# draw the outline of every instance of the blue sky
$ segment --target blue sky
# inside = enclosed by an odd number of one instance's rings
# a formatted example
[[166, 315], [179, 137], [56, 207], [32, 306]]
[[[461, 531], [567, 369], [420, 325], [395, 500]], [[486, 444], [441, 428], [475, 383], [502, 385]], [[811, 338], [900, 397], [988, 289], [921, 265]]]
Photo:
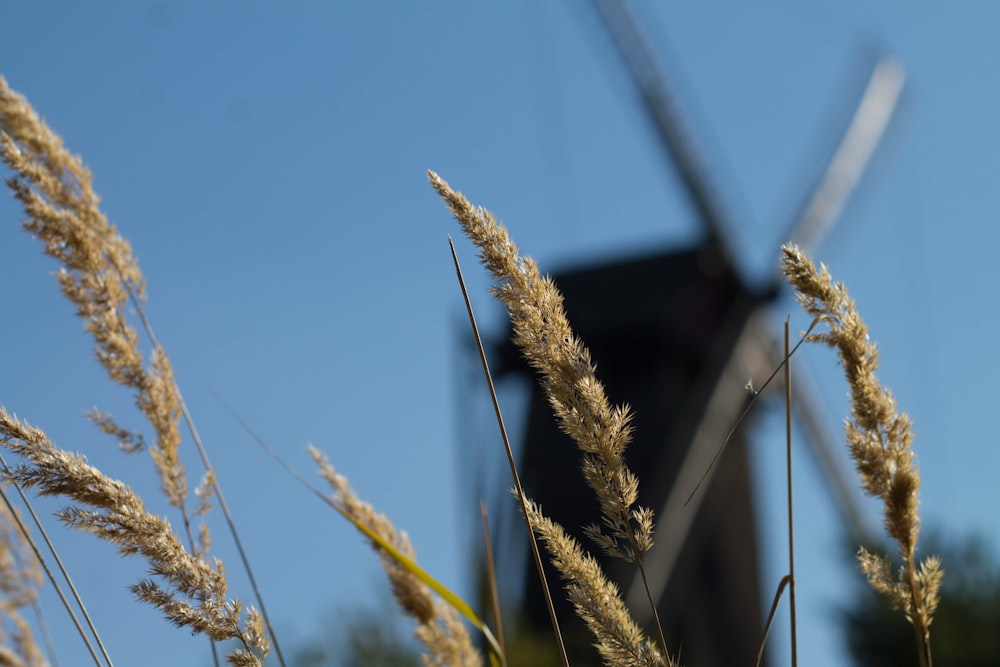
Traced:
[[[458, 230], [425, 182], [428, 167], [504, 219], [521, 248], [548, 270], [693, 240], [699, 228], [590, 10], [573, 2], [507, 3], [22, 3], [3, 8], [0, 71], [90, 165], [107, 214], [132, 243], [149, 284], [149, 311], [218, 470], [288, 652], [301, 640], [324, 632], [342, 606], [375, 604], [384, 592], [375, 558], [348, 525], [305, 493], [258, 450], [209, 393], [218, 392], [303, 471], [310, 471], [306, 442], [322, 447], [362, 494], [409, 532], [426, 567], [458, 590], [468, 590], [469, 523], [479, 510], [463, 468], [461, 309], [445, 238]], [[900, 109], [858, 192], [817, 254], [851, 289], [883, 352], [881, 377], [915, 421], [925, 524], [957, 537], [976, 531], [998, 546], [997, 489], [995, 305], [1000, 117], [996, 5], [985, 3], [851, 2], [635, 3], [662, 62], [676, 75], [681, 108], [739, 227], [731, 231], [749, 276], [768, 276], [787, 224], [844, 122], [873, 54], [894, 54], [909, 74]], [[89, 341], [49, 275], [55, 267], [17, 226], [22, 214], [10, 197], [0, 197], [1, 274], [8, 316], [2, 335], [0, 402], [103, 469], [135, 485], [162, 512], [148, 456], [126, 457], [87, 424], [82, 411], [96, 404], [137, 425], [124, 391], [110, 385], [92, 358]], [[204, 642], [161, 621], [156, 611], [133, 603], [126, 587], [144, 571], [92, 538], [60, 531], [56, 536], [117, 665], [208, 664]], [[838, 550], [840, 537], [823, 484], [805, 456], [796, 458], [801, 657], [815, 667], [844, 664], [831, 614], [857, 577]], [[784, 572], [781, 436], [765, 416], [755, 446], [765, 527], [763, 586], [772, 588]], [[832, 354], [810, 349], [802, 357], [837, 434], [847, 392]], [[466, 241], [458, 245], [482, 325], [497, 332], [500, 322]], [[63, 663], [79, 663], [81, 649], [46, 596]], [[214, 526], [218, 555], [228, 561], [235, 593], [250, 598], [220, 526]], [[788, 312], [799, 329], [806, 323], [787, 297], [774, 311], [775, 333]], [[776, 664], [786, 664], [780, 631]]]

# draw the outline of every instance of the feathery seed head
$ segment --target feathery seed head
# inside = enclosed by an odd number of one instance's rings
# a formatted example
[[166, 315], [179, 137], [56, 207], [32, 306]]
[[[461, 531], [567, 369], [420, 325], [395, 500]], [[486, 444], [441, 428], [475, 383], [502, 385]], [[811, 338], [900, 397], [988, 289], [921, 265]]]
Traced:
[[596, 639], [595, 646], [608, 666], [626, 665], [638, 667], [674, 667], [675, 663], [669, 656], [662, 656], [656, 646], [645, 637], [632, 618], [620, 595], [618, 588], [607, 579], [596, 560], [581, 547], [561, 526], [544, 515], [537, 504], [529, 500], [525, 504], [532, 526], [550, 554], [551, 561], [562, 577], [569, 599]]
[[[379, 546], [373, 543], [388, 577], [395, 597], [403, 612], [415, 619], [418, 624], [413, 634], [426, 646], [427, 653], [421, 657], [428, 667], [482, 667], [483, 661], [481, 654], [475, 649], [467, 630], [453, 608], [434, 598], [429, 588], [412, 573]], [[350, 486], [346, 477], [337, 472], [324, 453], [310, 445], [308, 451], [319, 467], [320, 475], [330, 483], [334, 490], [332, 501], [352, 518], [409, 558], [415, 560], [415, 551], [406, 533], [398, 530], [386, 516], [375, 511], [370, 504], [361, 500]]]
[[808, 341], [821, 343], [836, 350], [840, 358], [851, 394], [852, 416], [845, 423], [846, 439], [863, 487], [868, 494], [881, 499], [887, 533], [897, 542], [904, 564], [897, 577], [893, 575], [887, 558], [873, 555], [863, 549], [859, 554], [859, 563], [873, 589], [887, 596], [895, 607], [903, 610], [913, 625], [921, 648], [921, 664], [929, 664], [929, 627], [937, 601], [942, 571], [936, 558], [927, 559], [917, 570], [915, 554], [920, 525], [918, 499], [920, 481], [911, 446], [912, 438], [911, 423], [906, 413], [899, 413], [892, 393], [879, 383], [875, 375], [878, 366], [878, 350], [871, 340], [866, 326], [843, 284], [834, 282], [825, 266], [818, 267], [795, 246], [787, 245], [782, 248], [782, 269], [804, 310], [816, 320], [827, 326], [827, 331], [808, 335]]
[[[188, 487], [178, 451], [180, 441], [179, 422], [183, 405], [166, 352], [154, 343], [148, 367], [144, 367], [138, 334], [129, 321], [127, 307], [131, 301], [150, 331], [141, 307], [145, 300], [144, 280], [131, 247], [99, 208], [100, 199], [92, 190], [92, 176], [80, 157], [70, 153], [56, 134], [41, 120], [25, 99], [10, 89], [0, 76], [0, 157], [14, 173], [7, 182], [28, 215], [22, 226], [42, 243], [45, 252], [62, 263], [56, 277], [64, 295], [72, 302], [96, 344], [95, 354], [112, 380], [135, 391], [137, 406], [149, 421], [156, 435], [151, 453], [161, 479], [161, 487], [169, 502], [181, 511], [186, 526], [189, 517], [186, 502]], [[119, 426], [109, 414], [91, 413], [102, 431], [115, 435], [126, 451], [134, 451], [144, 444], [143, 438]]]
[[648, 521], [633, 521], [633, 507], [637, 497], [637, 481], [624, 462], [624, 452], [631, 439], [631, 414], [628, 406], [611, 406], [596, 373], [588, 350], [572, 331], [564, 310], [562, 296], [551, 279], [541, 275], [534, 261], [521, 255], [504, 227], [489, 211], [472, 205], [461, 193], [454, 190], [434, 172], [429, 171], [429, 181], [451, 210], [468, 238], [478, 247], [481, 260], [497, 282], [492, 292], [507, 308], [513, 330], [513, 338], [527, 360], [542, 376], [542, 386], [563, 431], [572, 438], [583, 453], [584, 477], [599, 499], [606, 528], [595, 526], [587, 532], [611, 555], [634, 562], [644, 546], [651, 545], [652, 511], [642, 507], [642, 514]]
[[126, 484], [110, 478], [88, 464], [82, 456], [56, 448], [41, 430], [19, 421], [0, 406], [0, 445], [28, 461], [0, 473], [4, 480], [35, 489], [41, 494], [64, 496], [78, 503], [59, 512], [58, 517], [72, 527], [86, 531], [116, 545], [123, 556], [140, 555], [149, 563], [152, 579], [142, 581], [131, 587], [137, 598], [159, 608], [172, 623], [205, 634], [215, 640], [239, 639], [243, 644], [238, 664], [261, 665], [268, 646], [266, 637], [255, 627], [252, 616], [240, 627], [242, 608], [238, 601], [226, 599], [227, 583], [222, 562], [210, 562], [186, 550], [166, 519], [149, 513], [138, 496]]

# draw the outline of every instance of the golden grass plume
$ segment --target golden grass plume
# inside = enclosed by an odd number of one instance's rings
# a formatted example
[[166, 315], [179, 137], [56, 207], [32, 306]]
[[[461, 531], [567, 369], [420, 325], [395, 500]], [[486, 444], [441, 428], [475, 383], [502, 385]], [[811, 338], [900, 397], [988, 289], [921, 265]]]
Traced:
[[[399, 562], [372, 541], [372, 546], [378, 553], [391, 585], [396, 600], [403, 612], [418, 622], [414, 634], [427, 650], [421, 657], [426, 667], [483, 667], [483, 657], [473, 644], [465, 626], [454, 609], [433, 596], [429, 588]], [[415, 551], [406, 533], [397, 530], [391, 520], [360, 499], [350, 486], [346, 477], [337, 472], [326, 456], [316, 448], [310, 447], [308, 451], [318, 465], [320, 474], [334, 489], [332, 501], [358, 522], [380, 537], [411, 560], [415, 559]]]
[[221, 561], [210, 562], [187, 551], [166, 519], [149, 513], [140, 498], [124, 483], [110, 478], [88, 464], [82, 456], [56, 448], [41, 430], [21, 422], [0, 406], [0, 444], [28, 462], [7, 469], [3, 475], [5, 481], [36, 489], [40, 494], [66, 497], [78, 503], [58, 512], [59, 518], [70, 526], [93, 534], [116, 545], [123, 556], [142, 556], [149, 563], [151, 577], [131, 586], [137, 598], [160, 609], [171, 623], [206, 635], [214, 641], [239, 640], [244, 647], [230, 653], [226, 660], [232, 665], [262, 665], [269, 647], [260, 616], [252, 607], [245, 610], [238, 600], [227, 598], [227, 581]]
[[544, 515], [537, 504], [529, 500], [527, 506], [531, 524], [551, 555], [551, 561], [563, 578], [568, 597], [580, 617], [595, 636], [595, 646], [607, 665], [635, 667], [662, 667], [675, 664], [669, 658], [665, 660], [656, 646], [645, 637], [632, 618], [616, 585], [608, 580], [598, 562], [588, 553], [561, 526]]
[[[92, 177], [82, 160], [65, 149], [61, 140], [38, 116], [29, 103], [0, 77], [0, 157], [14, 173], [6, 182], [27, 213], [22, 227], [42, 242], [45, 252], [62, 263], [57, 278], [64, 295], [72, 302], [96, 344], [96, 356], [113, 381], [134, 391], [135, 403], [156, 434], [149, 448], [166, 499], [181, 515], [186, 542], [193, 557], [205, 556], [211, 541], [207, 525], [201, 522], [196, 538], [191, 519], [204, 514], [217, 498], [249, 578], [266, 625], [270, 628], [258, 588], [206, 454], [181, 397], [168, 356], [156, 338], [144, 311], [145, 296], [144, 281], [130, 245], [109, 222], [92, 187]], [[184, 416], [207, 473], [194, 492], [196, 502], [193, 511], [189, 508], [189, 486], [179, 452], [181, 440], [179, 421]], [[125, 451], [132, 452], [144, 448], [146, 438], [119, 425], [112, 416], [94, 409], [88, 414], [101, 430], [116, 437]], [[137, 331], [130, 323], [129, 306], [135, 312], [151, 344], [148, 362], [144, 363]], [[156, 590], [138, 590], [147, 601], [154, 601]], [[253, 609], [246, 615], [251, 626], [260, 620]], [[284, 665], [280, 650], [274, 638], [275, 653]], [[158, 606], [169, 608], [170, 600], [160, 599]]]
[[898, 575], [893, 573], [889, 559], [861, 548], [858, 558], [862, 569], [875, 590], [887, 596], [895, 607], [903, 611], [914, 627], [921, 665], [931, 665], [930, 627], [939, 599], [942, 572], [938, 558], [930, 555], [917, 566], [916, 549], [920, 526], [918, 493], [920, 480], [911, 445], [913, 436], [908, 414], [899, 412], [892, 392], [877, 381], [878, 351], [861, 316], [843, 284], [834, 282], [826, 266], [818, 267], [795, 246], [782, 247], [782, 269], [805, 312], [827, 327], [827, 331], [809, 334], [805, 340], [823, 344], [836, 350], [841, 361], [850, 391], [852, 414], [845, 422], [846, 439], [865, 492], [882, 500], [884, 523], [888, 534], [897, 543], [903, 563]]
[[461, 193], [454, 190], [434, 172], [429, 172], [430, 181], [449, 207], [467, 236], [479, 249], [482, 263], [498, 282], [491, 291], [506, 307], [512, 324], [514, 340], [530, 364], [541, 373], [543, 386], [562, 429], [575, 441], [583, 454], [582, 466], [585, 477], [600, 502], [604, 527], [594, 524], [586, 531], [608, 554], [632, 562], [652, 546], [653, 514], [649, 508], [635, 507], [638, 491], [638, 480], [625, 463], [624, 452], [631, 440], [631, 416], [628, 406], [611, 406], [598, 379], [588, 350], [572, 331], [563, 308], [561, 295], [551, 279], [542, 276], [531, 257], [522, 257], [503, 226], [490, 211], [472, 205]]
[[[652, 547], [653, 511], [636, 505], [639, 479], [629, 470], [624, 457], [632, 433], [630, 408], [626, 405], [612, 407], [586, 347], [571, 329], [563, 307], [563, 298], [551, 278], [542, 276], [533, 260], [520, 254], [505, 228], [490, 211], [476, 206], [431, 170], [429, 182], [443, 199], [469, 239], [478, 247], [482, 263], [497, 282], [490, 290], [507, 308], [515, 343], [541, 377], [540, 382], [562, 429], [581, 449], [583, 475], [599, 501], [603, 521], [584, 527], [585, 533], [610, 556], [635, 563], [645, 584], [646, 578], [641, 555]], [[607, 580], [596, 561], [550, 519], [544, 517], [536, 506], [525, 498], [524, 510], [533, 531], [542, 539], [564, 581], [575, 608], [595, 636], [597, 648], [609, 665], [672, 665], [654, 601], [645, 586], [663, 654], [650, 644], [635, 624], [616, 587]], [[582, 603], [589, 594], [598, 596], [588, 605]]]

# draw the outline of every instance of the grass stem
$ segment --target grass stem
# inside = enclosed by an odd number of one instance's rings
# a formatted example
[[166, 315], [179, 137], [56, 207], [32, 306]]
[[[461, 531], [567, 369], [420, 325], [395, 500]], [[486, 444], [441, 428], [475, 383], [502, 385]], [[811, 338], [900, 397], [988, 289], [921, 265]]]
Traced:
[[[0, 486], [0, 494], [20, 532], [30, 546], [86, 646], [95, 663], [100, 667], [101, 661], [55, 577], [20, 517], [11, 503], [5, 491]], [[18, 483], [14, 482], [14, 486], [54, 559], [58, 568], [67, 584], [74, 599], [108, 666], [113, 667], [113, 663], [83, 602], [34, 509]], [[0, 455], [0, 468], [6, 473], [8, 469], [5, 459]]]
[[506, 648], [502, 626], [502, 618], [492, 544], [490, 534], [490, 530], [487, 506], [485, 500], [480, 501], [486, 563], [487, 572], [494, 617], [496, 639], [501, 649], [500, 657], [501, 667], [506, 667]]
[[[238, 532], [233, 518], [219, 484], [217, 475], [213, 474], [210, 478], [211, 485], [238, 554], [260, 610], [261, 616], [267, 629], [273, 647], [281, 667], [287, 667], [282, 651], [265, 605], [264, 600]], [[215, 469], [211, 463], [193, 419], [181, 392], [180, 387], [176, 386], [177, 397], [182, 414], [205, 470], [214, 473]], [[141, 300], [130, 291], [129, 295], [138, 316], [149, 339], [154, 347], [161, 347], [143, 307]], [[213, 641], [212, 652], [217, 665], [218, 658]]]
[[792, 465], [792, 413], [791, 383], [789, 319], [785, 320], [784, 327], [784, 357], [785, 403], [786, 407], [785, 416], [786, 438], [786, 471], [788, 522], [789, 576], [791, 662], [792, 667], [797, 667], [797, 642], [794, 549]]
[[781, 596], [791, 580], [791, 576], [786, 574], [780, 581], [774, 596], [772, 602], [765, 624], [763, 635], [754, 667], [759, 667], [762, 661], [767, 639], [769, 635]]
[[790, 358], [808, 338], [814, 327], [818, 324], [819, 320], [814, 320], [789, 353], [786, 350], [786, 356], [761, 386], [753, 389], [753, 396], [744, 410], [729, 431], [726, 437], [714, 455], [711, 462], [685, 501], [684, 506], [688, 505], [714, 469], [736, 431], [745, 419], [763, 392], [782, 369]]
[[535, 565], [539, 575], [546, 603], [564, 667], [569, 667], [569, 662], [544, 569], [534, 530], [530, 520], [526, 499], [521, 483], [500, 408], [485, 352], [453, 241], [449, 234], [449, 246], [480, 358], [486, 378], [505, 451], [524, 519], [526, 524]]

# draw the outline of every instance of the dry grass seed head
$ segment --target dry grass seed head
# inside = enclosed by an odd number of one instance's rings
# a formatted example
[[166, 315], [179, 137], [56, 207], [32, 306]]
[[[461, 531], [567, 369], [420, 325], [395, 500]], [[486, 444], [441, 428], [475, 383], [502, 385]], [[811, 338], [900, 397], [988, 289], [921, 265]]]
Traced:
[[904, 555], [913, 553], [919, 529], [918, 502], [919, 477], [911, 448], [912, 436], [908, 415], [898, 413], [895, 400], [890, 391], [879, 383], [875, 375], [878, 365], [878, 350], [871, 340], [866, 326], [842, 283], [833, 282], [825, 265], [819, 269], [796, 248], [785, 246], [783, 267], [806, 312], [828, 325], [829, 332], [810, 335], [807, 340], [822, 343], [838, 351], [851, 393], [852, 417], [846, 424], [846, 437], [866, 493], [883, 499], [887, 531], [899, 544]]
[[882, 500], [884, 521], [887, 532], [898, 544], [903, 564], [898, 576], [893, 575], [887, 558], [861, 550], [859, 562], [872, 587], [889, 598], [893, 605], [906, 613], [917, 632], [922, 664], [929, 664], [929, 628], [938, 600], [942, 571], [936, 557], [925, 559], [918, 569], [915, 554], [920, 525], [918, 493], [920, 481], [912, 450], [911, 422], [906, 414], [898, 412], [896, 402], [890, 391], [879, 383], [875, 375], [878, 365], [878, 350], [871, 340], [866, 326], [843, 284], [834, 282], [825, 266], [818, 267], [795, 246], [783, 246], [782, 268], [804, 310], [818, 321], [827, 325], [827, 331], [809, 335], [807, 340], [824, 344], [837, 351], [850, 389], [852, 412], [845, 425], [846, 438], [865, 492]]
[[243, 608], [237, 601], [227, 599], [227, 581], [221, 561], [210, 563], [187, 552], [167, 521], [146, 511], [140, 498], [126, 484], [110, 478], [88, 464], [82, 456], [57, 449], [42, 431], [17, 420], [0, 407], [0, 444], [28, 461], [6, 471], [6, 479], [43, 494], [66, 497], [80, 504], [63, 509], [58, 515], [68, 525], [91, 533], [116, 545], [122, 556], [140, 555], [148, 562], [153, 578], [132, 586], [133, 592], [138, 598], [159, 608], [172, 623], [200, 632], [217, 641], [238, 639], [244, 647], [230, 655], [231, 664], [261, 664], [269, 645], [264, 633], [254, 624], [255, 613], [248, 612], [242, 627], [240, 621]]
[[553, 564], [563, 578], [569, 599], [596, 639], [595, 646], [608, 666], [655, 667], [672, 667], [675, 663], [668, 657], [664, 658], [654, 644], [647, 639], [632, 618], [620, 595], [618, 588], [607, 579], [596, 560], [584, 551], [576, 540], [569, 536], [561, 526], [544, 515], [538, 505], [528, 500], [526, 504], [531, 524], [549, 552]]
[[[65, 296], [74, 304], [89, 333], [95, 338], [97, 357], [113, 380], [136, 391], [136, 403], [157, 433], [153, 457], [161, 478], [163, 491], [174, 506], [186, 513], [184, 504], [187, 488], [177, 451], [180, 441], [178, 426], [181, 402], [167, 357], [159, 346], [154, 348], [148, 369], [144, 368], [137, 331], [129, 324], [126, 308], [130, 299], [139, 307], [145, 300], [144, 281], [129, 243], [110, 224], [99, 207], [100, 199], [93, 191], [91, 174], [79, 157], [68, 152], [60, 139], [38, 116], [27, 101], [9, 88], [5, 80], [0, 76], [0, 156], [14, 174], [7, 182], [28, 215], [22, 226], [43, 243], [45, 252], [63, 264], [56, 277]], [[94, 413], [100, 429], [117, 435], [126, 445], [127, 451], [142, 441], [135, 437], [121, 438], [130, 432], [118, 426], [110, 416]]]
[[472, 205], [461, 193], [454, 190], [434, 172], [429, 172], [430, 182], [444, 200], [470, 240], [478, 247], [481, 261], [497, 282], [492, 291], [507, 308], [514, 333], [514, 340], [530, 364], [540, 373], [543, 388], [563, 431], [575, 441], [582, 452], [584, 477], [599, 499], [603, 517], [602, 524], [590, 526], [588, 532], [608, 554], [633, 562], [652, 545], [652, 511], [646, 508], [633, 508], [637, 498], [638, 480], [625, 464], [624, 452], [631, 439], [631, 415], [628, 406], [612, 407], [596, 374], [589, 352], [572, 331], [564, 311], [562, 296], [550, 278], [542, 276], [533, 260], [521, 256], [502, 224], [489, 211]]
[[[484, 658], [474, 646], [467, 630], [455, 610], [434, 597], [429, 588], [408, 570], [376, 544], [371, 545], [378, 552], [383, 567], [388, 577], [397, 602], [405, 613], [418, 622], [414, 634], [428, 650], [422, 658], [426, 666], [438, 666], [481, 667]], [[376, 512], [370, 504], [361, 500], [350, 486], [346, 477], [337, 472], [324, 453], [310, 445], [309, 453], [318, 465], [320, 474], [334, 489], [332, 501], [356, 521], [365, 526], [410, 559], [415, 561], [415, 551], [406, 533], [397, 530], [391, 521], [383, 514]]]

